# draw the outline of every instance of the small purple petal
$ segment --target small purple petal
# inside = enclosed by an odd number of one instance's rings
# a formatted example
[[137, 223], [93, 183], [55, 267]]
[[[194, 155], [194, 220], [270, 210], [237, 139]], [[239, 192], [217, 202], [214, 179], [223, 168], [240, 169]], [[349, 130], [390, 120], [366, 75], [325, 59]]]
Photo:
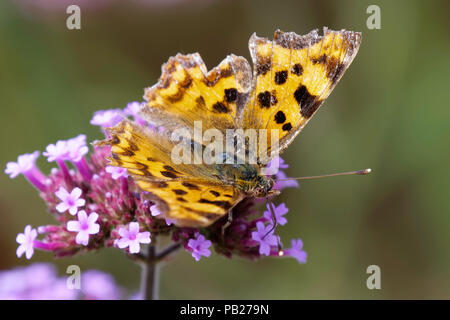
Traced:
[[170, 226], [171, 225], [175, 223], [176, 221], [176, 219], [165, 218], [166, 225]]
[[119, 167], [111, 166], [107, 166], [105, 169], [106, 172], [110, 173], [113, 179], [116, 180], [120, 178], [121, 177], [126, 177], [128, 176], [127, 171], [127, 169]]
[[129, 230], [130, 234], [132, 234], [136, 236], [139, 232], [139, 223], [135, 222], [131, 222], [129, 225]]
[[90, 122], [93, 125], [97, 125], [103, 127], [112, 127], [122, 121], [123, 117], [122, 110], [118, 109], [110, 109], [108, 110], [102, 110], [95, 112], [93, 117]]
[[155, 205], [157, 204], [153, 205], [150, 207], [151, 215], [154, 216], [158, 216], [162, 214], [162, 213], [159, 209], [157, 205]]

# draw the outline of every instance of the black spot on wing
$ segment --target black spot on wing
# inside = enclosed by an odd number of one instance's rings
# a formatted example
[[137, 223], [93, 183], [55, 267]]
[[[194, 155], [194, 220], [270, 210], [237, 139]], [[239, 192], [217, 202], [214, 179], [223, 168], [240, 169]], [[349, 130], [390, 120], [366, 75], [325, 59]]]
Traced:
[[233, 88], [228, 88], [230, 89], [225, 89], [225, 98], [226, 102], [231, 103], [235, 102], [236, 101], [238, 97], [238, 93], [237, 89]]
[[271, 93], [269, 91], [266, 91], [259, 93], [257, 97], [259, 104], [262, 108], [268, 108], [272, 105], [278, 104], [277, 103], [278, 101], [276, 97], [275, 92]]
[[206, 199], [203, 198], [199, 200], [199, 203], [203, 203], [212, 204], [222, 208], [226, 210], [229, 210], [231, 207], [232, 206], [230, 202], [226, 201], [213, 201]]
[[287, 123], [283, 125], [282, 128], [283, 131], [289, 131], [293, 128], [292, 127], [291, 123]]
[[184, 190], [180, 189], [175, 189], [171, 190], [176, 194], [179, 195], [184, 195], [188, 193]]
[[258, 94], [258, 101], [261, 107], [266, 108], [270, 107], [270, 96], [271, 96], [269, 91], [265, 91]]
[[220, 102], [216, 102], [218, 103], [215, 103], [212, 107], [215, 112], [220, 113], [228, 113], [229, 111], [229, 110], [226, 105]]
[[210, 193], [216, 197], [219, 197], [220, 195], [220, 193], [216, 191], [212, 190], [209, 190]]
[[175, 173], [178, 173], [178, 171], [177, 171], [172, 167], [168, 165], [164, 165], [163, 168], [168, 171], [171, 171]]
[[200, 190], [200, 188], [196, 185], [192, 183], [186, 182], [182, 182], [182, 185], [186, 187], [191, 190]]
[[160, 171], [161, 175], [163, 175], [164, 176], [172, 179], [177, 178], [177, 176], [174, 172], [168, 171]]
[[322, 101], [318, 100], [317, 96], [310, 94], [308, 90], [305, 85], [301, 85], [294, 93], [294, 96], [296, 100], [300, 107], [300, 112], [302, 116], [306, 118], [310, 118], [320, 105]]
[[303, 72], [303, 66], [302, 68], [301, 64], [295, 64], [291, 69], [291, 73], [297, 75], [297, 76], [301, 76]]
[[153, 182], [152, 185], [156, 188], [162, 188], [160, 189], [168, 187], [168, 184], [165, 182], [162, 181], [158, 182]]
[[278, 111], [275, 115], [275, 119], [276, 123], [281, 124], [285, 122], [286, 121], [286, 117], [283, 111]]
[[285, 83], [287, 79], [288, 73], [287, 75], [287, 71], [277, 71], [275, 75], [275, 82], [277, 85], [281, 85]]

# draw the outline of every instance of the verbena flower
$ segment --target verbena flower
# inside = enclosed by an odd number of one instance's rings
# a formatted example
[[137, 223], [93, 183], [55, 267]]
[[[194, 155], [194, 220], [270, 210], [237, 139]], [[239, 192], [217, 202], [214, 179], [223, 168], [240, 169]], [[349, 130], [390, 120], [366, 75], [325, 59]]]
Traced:
[[264, 222], [258, 221], [256, 225], [257, 231], [252, 231], [252, 239], [257, 242], [258, 242], [259, 246], [259, 253], [266, 256], [270, 255], [272, 248], [278, 245], [277, 236], [273, 235], [274, 230], [272, 225], [264, 225]]
[[[36, 160], [39, 155], [38, 151], [18, 157], [17, 162], [8, 162], [5, 172], [13, 178], [22, 173], [39, 191], [40, 197], [46, 202], [48, 210], [55, 220], [55, 224], [40, 226], [35, 230], [29, 227], [20, 238], [18, 253], [31, 257], [33, 250], [41, 250], [53, 252], [56, 257], [64, 257], [109, 247], [126, 248], [130, 256], [138, 257], [142, 248], [159, 236], [168, 236], [192, 255], [196, 260], [210, 255], [212, 250], [227, 257], [239, 256], [250, 259], [256, 259], [268, 256], [279, 257], [279, 238], [276, 234], [277, 230], [265, 236], [272, 227], [272, 215], [267, 204], [263, 214], [258, 208], [262, 199], [246, 198], [233, 208], [232, 221], [228, 224], [228, 216], [223, 217], [207, 228], [195, 228], [179, 227], [175, 225], [175, 220], [166, 217], [148, 197], [148, 192], [141, 191], [124, 169], [109, 167], [107, 158], [110, 154], [110, 146], [94, 146], [90, 155], [85, 135], [79, 135], [71, 139], [61, 140], [48, 146], [44, 155], [51, 161], [55, 161], [58, 165], [46, 176], [36, 167]], [[96, 112], [91, 123], [105, 127], [114, 125], [126, 115], [136, 117], [137, 103], [133, 103], [125, 110], [115, 109]], [[284, 171], [288, 166], [282, 159], [278, 157], [278, 170], [274, 175], [276, 188], [298, 187], [297, 181], [278, 181], [287, 177]], [[302, 264], [307, 258], [298, 239], [291, 248], [286, 249], [285, 256], [295, 258]], [[288, 210], [285, 204], [271, 204], [279, 226], [288, 222], [284, 216]]]
[[83, 157], [84, 156], [88, 153], [89, 149], [86, 144], [86, 135], [81, 134], [76, 137], [68, 140], [67, 141], [67, 146], [68, 154], [67, 158], [72, 161], [77, 162], [81, 161]]
[[130, 222], [128, 229], [124, 227], [119, 228], [118, 232], [121, 237], [117, 242], [117, 246], [122, 249], [127, 248], [130, 253], [140, 253], [140, 244], [147, 244], [151, 243], [150, 232], [147, 231], [143, 232], [139, 232], [139, 223], [135, 222]]
[[77, 187], [73, 189], [70, 194], [64, 187], [60, 187], [58, 191], [55, 192], [55, 194], [62, 202], [57, 205], [56, 210], [61, 213], [68, 211], [71, 215], [75, 215], [78, 211], [78, 207], [81, 207], [85, 205], [85, 200], [80, 197], [82, 193], [81, 189]]
[[0, 272], [0, 300], [77, 300], [75, 299], [90, 300], [117, 299], [121, 298], [123, 290], [117, 285], [111, 275], [105, 273], [97, 270], [89, 270], [81, 272], [81, 286], [80, 290], [72, 290], [67, 287], [67, 277], [58, 277], [57, 270], [53, 265], [46, 263], [35, 263], [26, 267], [20, 267], [10, 270]]
[[286, 256], [290, 256], [296, 259], [300, 263], [306, 263], [307, 255], [307, 254], [303, 249], [303, 243], [301, 239], [292, 239], [291, 242], [291, 248], [285, 250], [285, 252]]
[[197, 233], [194, 238], [188, 240], [187, 246], [187, 250], [190, 251], [195, 260], [198, 261], [201, 259], [201, 256], [209, 257], [211, 255], [211, 251], [209, 249], [212, 243], [210, 240], [206, 240], [204, 236], [198, 233]]
[[66, 141], [61, 140], [59, 141], [58, 141], [54, 144], [50, 144], [46, 147], [46, 151], [42, 153], [44, 154], [43, 155], [47, 157], [48, 162], [52, 162], [60, 160], [63, 161], [68, 157], [69, 153], [69, 151], [68, 146]]
[[99, 217], [97, 213], [93, 212], [88, 215], [86, 213], [83, 209], [77, 213], [78, 221], [71, 221], [67, 222], [67, 231], [77, 232], [75, 240], [77, 244], [81, 244], [87, 246], [89, 241], [89, 235], [93, 235], [98, 233], [100, 229], [100, 225], [96, 223], [97, 219]]
[[267, 209], [263, 214], [267, 221], [271, 223], [273, 222], [273, 219], [270, 207], [268, 206], [271, 206], [273, 211], [274, 212], [276, 221], [278, 225], [284, 225], [287, 223], [287, 219], [284, 216], [289, 210], [283, 202], [279, 206], [275, 206], [275, 204], [271, 202], [270, 202], [266, 204]]
[[25, 176], [29, 181], [33, 185], [38, 189], [42, 191], [45, 190], [45, 184], [46, 180], [44, 176], [35, 165], [36, 159], [39, 157], [40, 153], [39, 151], [32, 152], [34, 153], [20, 155], [17, 160], [17, 162], [8, 162], [5, 171], [10, 177], [10, 178], [14, 178], [21, 174]]
[[19, 247], [17, 249], [16, 253], [19, 258], [25, 253], [26, 258], [29, 259], [31, 258], [34, 252], [34, 242], [37, 237], [37, 230], [32, 228], [29, 224], [25, 228], [24, 233], [19, 233], [16, 238], [16, 242], [19, 243]]

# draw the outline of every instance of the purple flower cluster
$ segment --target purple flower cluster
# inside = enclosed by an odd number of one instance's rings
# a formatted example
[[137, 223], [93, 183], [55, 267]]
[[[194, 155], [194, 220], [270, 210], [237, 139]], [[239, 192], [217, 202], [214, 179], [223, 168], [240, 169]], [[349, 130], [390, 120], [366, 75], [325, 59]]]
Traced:
[[117, 286], [112, 276], [97, 270], [89, 270], [81, 273], [81, 280], [80, 289], [69, 289], [67, 285], [67, 277], [58, 277], [56, 269], [52, 264], [42, 263], [35, 263], [26, 267], [20, 267], [10, 270], [0, 272], [0, 300], [74, 300], [78, 299], [89, 300], [112, 300], [120, 299], [122, 295], [122, 289]]
[[[267, 203], [263, 216], [254, 208], [261, 203], [258, 199], [246, 198], [233, 209], [233, 219], [230, 224], [226, 215], [208, 228], [189, 228], [177, 227], [171, 219], [165, 218], [154, 203], [146, 199], [146, 192], [140, 191], [125, 169], [108, 166], [107, 158], [110, 154], [110, 146], [94, 146], [90, 156], [85, 134], [68, 140], [61, 140], [47, 146], [43, 154], [49, 162], [55, 162], [57, 166], [46, 176], [36, 167], [36, 161], [39, 156], [39, 151], [19, 156], [17, 162], [8, 162], [5, 172], [12, 178], [22, 174], [35, 186], [56, 221], [53, 225], [41, 226], [35, 229], [29, 225], [17, 237], [18, 246], [17, 257], [25, 255], [27, 259], [31, 258], [35, 249], [50, 251], [57, 257], [63, 257], [107, 247], [115, 247], [131, 254], [140, 254], [142, 245], [150, 244], [159, 235], [170, 236], [175, 243], [179, 243], [198, 261], [202, 257], [210, 257], [212, 246], [217, 253], [230, 257], [234, 255], [255, 259], [264, 256], [287, 256], [295, 258], [301, 263], [306, 262], [306, 253], [302, 250], [302, 240], [292, 240], [292, 248], [280, 250], [281, 241], [273, 226], [274, 214], [278, 227], [287, 224], [286, 214], [288, 210], [284, 203], [275, 206], [272, 202]], [[99, 111], [94, 114], [91, 124], [107, 127], [114, 126], [126, 116], [131, 116], [134, 121], [144, 126], [148, 125], [138, 114], [142, 103], [132, 101], [124, 110], [118, 109]], [[297, 181], [283, 180], [287, 177], [283, 170], [274, 173], [276, 180], [275, 188], [279, 190], [288, 187], [298, 187]], [[280, 158], [276, 158], [279, 168], [285, 169], [289, 166]]]

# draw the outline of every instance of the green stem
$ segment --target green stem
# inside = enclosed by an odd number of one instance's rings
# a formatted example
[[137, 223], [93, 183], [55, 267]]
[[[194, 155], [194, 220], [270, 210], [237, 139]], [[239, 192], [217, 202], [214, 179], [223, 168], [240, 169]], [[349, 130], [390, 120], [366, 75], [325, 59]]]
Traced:
[[142, 264], [141, 283], [141, 295], [144, 300], [157, 300], [159, 291], [159, 267], [155, 260], [156, 254], [156, 246], [152, 244], [148, 246], [148, 252], [145, 260]]
[[140, 262], [142, 267], [141, 276], [141, 295], [144, 300], [157, 300], [159, 297], [159, 286], [160, 262], [167, 256], [181, 247], [181, 243], [175, 243], [167, 247], [157, 254], [156, 249], [156, 245], [157, 244], [153, 243], [148, 246], [147, 254], [128, 255], [133, 259]]

